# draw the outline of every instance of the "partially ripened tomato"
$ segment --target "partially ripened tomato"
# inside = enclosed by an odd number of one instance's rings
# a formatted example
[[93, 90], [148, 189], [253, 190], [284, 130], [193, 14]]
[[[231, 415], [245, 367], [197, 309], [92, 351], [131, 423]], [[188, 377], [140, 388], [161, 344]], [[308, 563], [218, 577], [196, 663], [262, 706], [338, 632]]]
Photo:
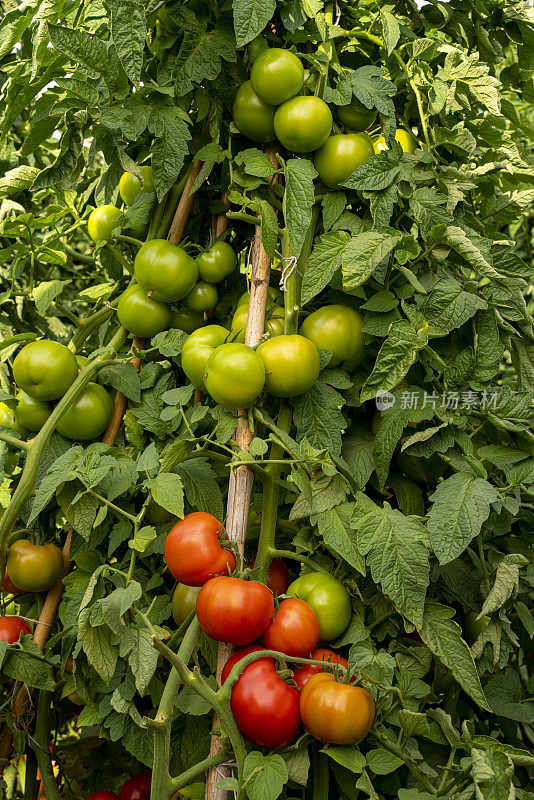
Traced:
[[188, 338], [183, 346], [181, 359], [183, 371], [197, 389], [204, 389], [204, 378], [207, 363], [214, 350], [225, 342], [229, 335], [229, 330], [218, 325], [208, 325], [194, 331]]
[[369, 109], [360, 102], [357, 98], [353, 98], [350, 104], [343, 106], [337, 106], [335, 112], [338, 119], [351, 131], [364, 131], [371, 127], [375, 121], [378, 113], [376, 109]]
[[113, 239], [112, 232], [117, 226], [117, 221], [122, 212], [114, 206], [108, 204], [95, 208], [88, 218], [88, 232], [93, 241], [108, 240]]
[[65, 346], [52, 340], [37, 340], [26, 345], [17, 355], [13, 363], [13, 374], [17, 385], [33, 398], [46, 401], [55, 400], [63, 396], [78, 375], [78, 365], [75, 354]]
[[90, 382], [85, 387], [80, 395], [69, 407], [58, 422], [56, 427], [59, 433], [66, 438], [74, 440], [87, 441], [99, 437], [107, 427], [111, 419], [113, 408], [113, 402], [110, 395], [105, 388], [96, 383]]
[[[303, 689], [310, 678], [314, 675], [326, 670], [318, 665], [308, 664], [304, 664], [293, 671], [293, 677], [299, 689]], [[331, 650], [319, 648], [311, 652], [309, 658], [314, 660], [323, 661], [332, 664], [337, 664], [341, 667], [348, 668], [348, 661]], [[343, 676], [343, 671], [340, 675]]]
[[255, 93], [268, 104], [276, 106], [290, 99], [301, 91], [304, 81], [304, 68], [299, 58], [291, 51], [280, 48], [269, 48], [260, 53], [255, 60], [252, 67], [250, 80]]
[[373, 724], [375, 712], [375, 704], [371, 694], [361, 687], [337, 682], [331, 673], [322, 672], [311, 677], [302, 690], [300, 698], [300, 712], [305, 727], [318, 739], [324, 742], [347, 745], [361, 740], [368, 732]]
[[324, 144], [330, 134], [332, 126], [332, 115], [329, 107], [323, 100], [315, 95], [294, 97], [281, 105], [277, 110], [274, 117], [274, 128], [278, 139], [284, 147], [295, 152], [311, 152], [316, 150]]
[[203, 585], [198, 597], [196, 607], [198, 620], [203, 630], [213, 639], [241, 646], [251, 643], [262, 635], [270, 623], [274, 612], [274, 602], [272, 593], [264, 584], [254, 581], [248, 581], [229, 576], [212, 578]]
[[151, 166], [140, 166], [139, 169], [142, 175], [143, 181], [143, 186], [137, 176], [129, 172], [124, 172], [119, 182], [119, 191], [122, 199], [127, 206], [131, 206], [138, 195], [142, 192], [154, 192], [154, 186]]
[[220, 536], [224, 533], [224, 528], [214, 516], [205, 512], [194, 512], [187, 515], [173, 526], [165, 539], [164, 550], [165, 561], [174, 578], [184, 584], [191, 586], [201, 586], [208, 580], [216, 575], [229, 573], [234, 570], [236, 562], [234, 554], [221, 546]]
[[182, 299], [193, 289], [198, 277], [198, 269], [195, 261], [186, 251], [167, 240], [161, 239], [154, 239], [147, 242], [139, 249], [134, 262], [135, 276], [138, 282], [150, 295], [154, 299], [163, 302], [174, 302]]
[[265, 371], [265, 384], [268, 391], [276, 397], [291, 397], [299, 395], [309, 390], [318, 378], [320, 369], [320, 356], [316, 346], [310, 339], [298, 334], [280, 335], [262, 342], [257, 350], [264, 363]]
[[235, 342], [223, 344], [215, 349], [206, 364], [206, 372], [204, 382], [206, 390], [219, 405], [231, 410], [246, 409], [254, 403], [263, 389], [265, 382], [265, 370], [263, 361], [256, 351], [244, 344]]
[[314, 164], [322, 181], [330, 188], [337, 189], [341, 187], [358, 167], [375, 154], [371, 138], [365, 133], [350, 133], [330, 136], [315, 155]]
[[26, 539], [19, 539], [10, 546], [7, 559], [7, 574], [14, 585], [20, 589], [30, 592], [46, 591], [56, 584], [61, 576], [64, 566], [63, 556], [60, 549], [52, 543], [42, 545], [34, 544]]
[[30, 635], [31, 633], [29, 626], [24, 619], [18, 616], [11, 615], [9, 616], [0, 617], [0, 641], [7, 641], [10, 645], [18, 641], [21, 635]]
[[329, 366], [333, 367], [340, 365], [349, 372], [353, 371], [363, 360], [365, 353], [365, 349], [362, 331], [363, 318], [355, 309], [338, 304], [321, 307], [305, 319], [300, 328], [300, 333], [314, 343], [318, 349], [330, 351], [332, 356]]
[[27, 393], [21, 390], [17, 395], [17, 405], [14, 412], [16, 421], [21, 428], [33, 431], [39, 431], [42, 427], [50, 415], [52, 409], [48, 402], [30, 397]]
[[266, 648], [278, 651], [290, 656], [299, 657], [304, 657], [316, 646], [320, 635], [319, 621], [315, 612], [305, 601], [295, 597], [282, 600], [274, 616], [273, 620], [263, 635], [262, 642]]
[[327, 641], [337, 638], [347, 627], [351, 619], [352, 611], [350, 596], [347, 589], [339, 580], [328, 574], [315, 572], [303, 574], [289, 585], [287, 594], [303, 599], [313, 608], [319, 620], [320, 628], [320, 639]]
[[143, 338], [151, 338], [158, 333], [171, 327], [172, 315], [169, 305], [161, 302], [148, 295], [146, 290], [138, 284], [132, 284], [122, 293], [117, 306], [117, 314], [119, 321], [128, 332]]
[[198, 281], [185, 298], [184, 302], [187, 308], [193, 312], [202, 312], [210, 310], [214, 308], [218, 301], [218, 292], [216, 288], [213, 284], [202, 281]]
[[253, 141], [263, 143], [271, 141], [275, 138], [274, 123], [275, 107], [265, 102], [254, 92], [251, 82], [247, 81], [240, 86], [236, 94], [233, 105], [233, 120], [239, 131]]
[[[231, 701], [231, 708], [239, 728], [248, 740], [261, 747], [275, 748], [287, 745], [296, 739], [301, 730], [298, 692], [283, 681], [276, 671], [274, 658], [260, 658], [245, 667], [239, 678], [232, 688]], [[233, 666], [250, 653], [264, 649], [252, 644], [236, 652], [228, 661], [223, 670], [221, 678], [224, 684]]]
[[210, 248], [200, 255], [196, 259], [200, 279], [208, 283], [217, 283], [222, 281], [234, 271], [237, 265], [237, 257], [233, 249], [227, 242], [220, 241], [214, 243]]

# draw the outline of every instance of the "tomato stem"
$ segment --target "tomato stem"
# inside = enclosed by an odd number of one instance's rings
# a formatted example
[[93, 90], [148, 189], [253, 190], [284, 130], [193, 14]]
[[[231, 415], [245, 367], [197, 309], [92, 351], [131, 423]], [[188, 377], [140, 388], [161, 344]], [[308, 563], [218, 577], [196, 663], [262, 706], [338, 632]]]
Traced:
[[329, 771], [327, 757], [314, 748], [312, 750], [313, 778], [313, 789], [312, 800], [328, 800], [329, 788]]
[[31, 743], [35, 754], [41, 775], [42, 784], [45, 796], [47, 800], [59, 800], [56, 781], [54, 777], [51, 759], [51, 754], [48, 746], [50, 735], [49, 724], [50, 692], [41, 689], [38, 700], [36, 720], [34, 736]]

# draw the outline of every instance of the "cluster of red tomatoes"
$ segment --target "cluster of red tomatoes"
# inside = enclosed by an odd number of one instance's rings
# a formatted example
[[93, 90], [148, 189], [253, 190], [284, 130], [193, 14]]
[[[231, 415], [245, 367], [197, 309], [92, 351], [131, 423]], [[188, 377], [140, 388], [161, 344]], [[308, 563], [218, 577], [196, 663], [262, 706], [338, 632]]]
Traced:
[[[309, 88], [312, 78], [306, 72], [300, 59], [291, 51], [279, 48], [271, 48], [263, 51], [254, 61], [249, 80], [240, 87], [236, 95], [233, 108], [234, 123], [243, 134], [256, 142], [267, 142], [276, 138], [287, 150], [299, 153], [315, 152], [314, 163], [321, 179], [329, 188], [338, 189], [356, 169], [375, 153], [386, 147], [385, 138], [379, 137], [374, 142], [366, 131], [375, 123], [377, 110], [368, 108], [355, 98], [348, 105], [334, 106], [337, 120], [350, 132], [332, 134], [333, 116], [330, 107], [318, 95], [301, 93]], [[416, 141], [410, 131], [399, 129], [395, 137], [405, 152], [415, 153]]]
[[114, 792], [106, 790], [95, 792], [86, 797], [85, 800], [149, 800], [151, 789], [151, 771], [146, 771], [133, 776], [125, 782], [118, 796]]
[[165, 540], [164, 555], [168, 568], [179, 583], [173, 595], [173, 612], [177, 622], [181, 622], [195, 609], [199, 623], [209, 638], [241, 647], [228, 661], [222, 675], [222, 683], [226, 681], [233, 667], [245, 656], [268, 649], [293, 658], [308, 658], [332, 664], [339, 673], [324, 672], [320, 665], [306, 664], [294, 670], [290, 684], [277, 673], [274, 657], [260, 657], [245, 666], [231, 690], [231, 708], [240, 730], [253, 744], [273, 748], [288, 744], [299, 735], [302, 725], [321, 741], [345, 744], [357, 741], [366, 735], [374, 720], [374, 700], [366, 690], [348, 681], [347, 662], [332, 650], [316, 649], [319, 640], [330, 641], [340, 636], [351, 620], [351, 597], [344, 585], [331, 575], [317, 572], [303, 574], [291, 583], [286, 566], [277, 558], [271, 563], [266, 584], [230, 575], [237, 565], [233, 551], [223, 546], [226, 538], [222, 526], [211, 514], [196, 512], [188, 515], [171, 529]]

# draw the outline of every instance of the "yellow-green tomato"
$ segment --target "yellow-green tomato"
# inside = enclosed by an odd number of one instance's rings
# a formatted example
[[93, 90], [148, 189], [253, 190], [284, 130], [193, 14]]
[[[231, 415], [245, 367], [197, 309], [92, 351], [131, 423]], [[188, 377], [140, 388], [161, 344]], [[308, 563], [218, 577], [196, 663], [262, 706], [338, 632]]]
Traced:
[[277, 336], [267, 340], [258, 347], [257, 352], [263, 360], [265, 371], [265, 384], [268, 391], [276, 397], [291, 397], [299, 395], [309, 390], [317, 379], [320, 369], [320, 356], [315, 344], [303, 336], [295, 334]]
[[[399, 128], [396, 130], [395, 137], [396, 141], [400, 144], [403, 151], [407, 153], [414, 154], [418, 144], [411, 132], [403, 128]], [[384, 136], [380, 136], [375, 140], [373, 144], [375, 152], [378, 153], [388, 148]]]
[[138, 251], [134, 264], [136, 280], [146, 291], [151, 293], [151, 297], [162, 302], [173, 302], [183, 299], [193, 289], [198, 277], [198, 270], [196, 262], [185, 250], [164, 239], [154, 239], [145, 243]]
[[177, 626], [182, 625], [192, 612], [195, 611], [197, 598], [202, 586], [187, 586], [181, 583], [177, 583], [172, 596], [172, 615]]
[[183, 371], [197, 389], [204, 389], [204, 377], [207, 362], [215, 349], [224, 343], [229, 335], [229, 331], [220, 325], [208, 325], [194, 331], [188, 338], [183, 346], [181, 359]]
[[367, 133], [351, 133], [330, 136], [325, 143], [315, 154], [314, 163], [321, 179], [329, 188], [338, 189], [352, 174], [357, 168], [374, 155], [373, 143]]
[[14, 412], [16, 421], [21, 428], [31, 431], [39, 431], [45, 423], [50, 415], [52, 410], [50, 404], [45, 401], [34, 399], [22, 390], [17, 393], [17, 405]]
[[185, 298], [184, 302], [187, 308], [193, 312], [202, 312], [210, 310], [214, 308], [218, 301], [218, 293], [216, 288], [213, 284], [202, 281], [198, 281], [193, 288]]
[[111, 205], [107, 204], [96, 208], [90, 215], [88, 219], [88, 232], [93, 241], [108, 240], [112, 239], [112, 230], [116, 227], [118, 217], [122, 214], [121, 210]]
[[274, 123], [275, 107], [265, 102], [254, 92], [251, 82], [248, 81], [241, 85], [236, 94], [233, 105], [233, 121], [241, 133], [254, 141], [262, 143], [271, 141], [275, 138]]
[[110, 395], [105, 388], [98, 384], [90, 382], [85, 387], [75, 402], [70, 405], [57, 424], [57, 431], [67, 439], [85, 441], [94, 439], [101, 435], [107, 427], [111, 419], [113, 408], [113, 402]]
[[276, 135], [281, 144], [290, 151], [299, 152], [311, 152], [322, 146], [330, 135], [333, 120], [330, 108], [321, 98], [312, 95], [294, 97], [281, 105], [276, 111], [274, 118], [274, 127]]
[[270, 48], [265, 50], [255, 59], [251, 71], [251, 82], [254, 92], [268, 104], [276, 106], [288, 100], [300, 92], [304, 83], [304, 68], [299, 58], [291, 51], [280, 48]]
[[3, 402], [0, 405], [0, 426], [10, 429], [17, 432], [23, 437], [27, 432], [17, 419], [12, 409]]
[[[244, 342], [248, 318], [249, 302], [239, 303], [232, 319], [231, 328], [231, 338], [233, 341]], [[267, 308], [265, 320], [264, 332], [271, 336], [278, 336], [284, 332], [284, 325], [285, 311], [283, 307], [279, 306]]]
[[215, 349], [207, 362], [204, 382], [206, 390], [219, 405], [231, 410], [246, 409], [254, 403], [263, 389], [265, 382], [265, 370], [263, 361], [256, 351], [244, 344], [234, 342], [223, 344]]
[[28, 343], [17, 355], [13, 364], [13, 373], [16, 383], [31, 397], [39, 400], [50, 401], [62, 397], [77, 377], [78, 371], [78, 366], [75, 354], [65, 346], [52, 340], [43, 339]]
[[170, 326], [172, 328], [181, 330], [189, 334], [204, 324], [204, 316], [202, 312], [195, 312], [183, 307], [173, 308]]
[[237, 265], [237, 257], [232, 247], [227, 242], [221, 241], [215, 243], [206, 251], [196, 258], [200, 280], [210, 283], [217, 283], [223, 280], [231, 274], [235, 269]]
[[117, 317], [126, 330], [141, 338], [150, 338], [158, 333], [171, 327], [172, 314], [169, 305], [161, 302], [148, 295], [146, 290], [138, 284], [133, 284], [124, 291], [119, 300], [117, 308]]
[[161, 524], [169, 521], [174, 517], [171, 513], [153, 500], [151, 500], [147, 507], [146, 514], [147, 520], [153, 524]]
[[371, 127], [375, 121], [378, 113], [376, 109], [369, 109], [360, 102], [357, 98], [353, 98], [350, 104], [343, 106], [337, 106], [335, 112], [338, 119], [351, 131], [364, 131]]
[[364, 358], [365, 350], [362, 331], [361, 331], [363, 320], [360, 314], [352, 308], [338, 304], [333, 304], [321, 308], [309, 315], [301, 325], [300, 333], [314, 343], [318, 349], [327, 350], [333, 354], [329, 366], [341, 366], [348, 371], [353, 371]]
[[143, 178], [143, 186], [137, 176], [129, 172], [124, 172], [119, 182], [119, 192], [123, 201], [127, 206], [131, 206], [138, 195], [142, 192], [154, 192], [154, 186], [151, 166], [140, 166], [139, 169]]

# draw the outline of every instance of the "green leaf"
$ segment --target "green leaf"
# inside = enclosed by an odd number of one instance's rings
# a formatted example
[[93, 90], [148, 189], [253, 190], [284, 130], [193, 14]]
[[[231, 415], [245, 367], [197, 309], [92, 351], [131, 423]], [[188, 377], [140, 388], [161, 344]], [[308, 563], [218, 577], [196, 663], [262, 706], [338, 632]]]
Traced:
[[152, 160], [153, 178], [157, 196], [160, 201], [178, 178], [188, 151], [188, 143], [192, 137], [188, 125], [188, 118], [182, 110], [176, 107], [161, 106], [153, 111], [149, 121], [149, 127], [156, 137], [152, 150]]
[[365, 767], [366, 759], [357, 746], [352, 745], [348, 746], [336, 745], [330, 745], [329, 747], [320, 751], [337, 763], [351, 772], [357, 774], [362, 773]]
[[146, 33], [146, 25], [144, 7], [140, 0], [108, 0], [111, 11], [111, 34], [118, 56], [127, 75], [135, 86], [140, 84]]
[[4, 173], [0, 180], [0, 198], [6, 197], [31, 187], [35, 179], [39, 175], [40, 171], [37, 167], [33, 167], [26, 165], [21, 165]]
[[520, 677], [513, 667], [509, 667], [505, 670], [492, 676], [484, 687], [488, 701], [494, 713], [506, 719], [513, 720], [525, 724], [532, 724], [534, 720], [534, 703], [523, 701], [523, 691]]
[[424, 642], [452, 673], [455, 679], [472, 699], [483, 709], [489, 710], [489, 706], [480, 683], [480, 679], [472, 656], [468, 646], [461, 636], [461, 628], [452, 618], [455, 613], [453, 609], [433, 601], [427, 601], [424, 610], [423, 623], [420, 634]]
[[370, 430], [359, 426], [352, 426], [343, 438], [342, 447], [342, 455], [350, 470], [351, 475], [359, 487], [363, 489], [369, 480], [374, 468], [373, 452], [374, 436]]
[[251, 41], [263, 30], [275, 12], [276, 6], [276, 0], [233, 0], [234, 26], [237, 46], [240, 47]]
[[87, 656], [88, 660], [105, 684], [109, 684], [115, 672], [118, 656], [118, 646], [110, 629], [105, 625], [94, 627], [90, 624], [91, 607], [81, 609], [78, 619], [78, 638]]
[[323, 538], [325, 546], [341, 557], [351, 566], [361, 574], [365, 576], [365, 559], [358, 550], [356, 544], [356, 533], [351, 523], [351, 519], [354, 508], [354, 503], [342, 503], [334, 508], [324, 512], [317, 517], [317, 523], [320, 534]]
[[311, 161], [300, 159], [289, 159], [285, 166], [285, 178], [286, 184], [283, 202], [284, 215], [294, 255], [299, 257], [305, 237], [311, 221], [312, 209], [314, 202], [314, 179], [318, 175]]
[[353, 71], [351, 75], [351, 81], [355, 96], [368, 108], [376, 107], [380, 113], [389, 116], [394, 116], [394, 107], [391, 98], [396, 92], [396, 85], [384, 77], [384, 72], [380, 67], [372, 65], [366, 65]]
[[64, 286], [71, 282], [69, 280], [54, 280], [42, 282], [36, 286], [32, 292], [32, 297], [34, 298], [37, 310], [40, 314], [44, 315], [56, 297], [60, 295], [63, 290]]
[[383, 592], [392, 600], [399, 612], [417, 626], [421, 626], [426, 591], [429, 581], [429, 556], [426, 544], [427, 538], [426, 530], [420, 521], [413, 517], [408, 517], [386, 505], [382, 509], [363, 494], [358, 494], [352, 519], [352, 526], [357, 531], [356, 543], [359, 552], [367, 556], [367, 564], [370, 569], [374, 581], [381, 584]]
[[506, 554], [497, 568], [493, 586], [484, 603], [480, 615], [484, 614], [489, 615], [503, 606], [512, 595], [513, 593], [517, 592], [519, 584], [519, 569], [529, 563], [527, 558], [520, 554]]
[[282, 754], [288, 769], [288, 780], [295, 782], [303, 786], [307, 786], [310, 764], [310, 759], [307, 747], [302, 747], [291, 751]]
[[214, 80], [220, 73], [223, 59], [227, 62], [236, 62], [235, 45], [231, 36], [223, 30], [214, 29], [208, 32], [200, 29], [193, 33], [189, 32], [183, 42], [179, 53], [175, 78], [175, 89], [177, 97], [182, 97], [193, 89], [196, 84]]
[[382, 25], [383, 38], [386, 45], [388, 56], [389, 56], [396, 46], [400, 37], [400, 29], [398, 21], [390, 12], [385, 9], [381, 9], [380, 14]]
[[342, 254], [343, 274], [343, 288], [349, 293], [366, 282], [376, 268], [382, 261], [396, 246], [400, 238], [398, 233], [380, 233], [376, 231], [366, 231], [351, 238], [346, 244]]
[[138, 530], [134, 538], [129, 541], [129, 547], [134, 550], [143, 554], [149, 545], [156, 537], [156, 531], [154, 527], [149, 525], [150, 526], [145, 526]]
[[362, 191], [377, 191], [385, 189], [393, 184], [400, 174], [400, 163], [402, 156], [402, 149], [396, 144], [392, 147], [384, 150], [372, 156], [356, 169], [343, 185], [351, 189]]
[[135, 402], [139, 402], [141, 395], [141, 387], [139, 373], [131, 363], [127, 363], [107, 367], [101, 370], [100, 375], [102, 381], [109, 384], [115, 389], [123, 393], [129, 399]]
[[343, 231], [332, 231], [319, 236], [315, 241], [315, 245], [306, 265], [302, 283], [301, 304], [305, 305], [325, 288], [341, 265], [343, 251], [349, 240], [349, 234]]
[[379, 352], [371, 374], [362, 388], [361, 397], [362, 402], [374, 398], [380, 391], [386, 392], [396, 387], [405, 376], [415, 360], [419, 350], [426, 346], [428, 341], [428, 330], [423, 328], [416, 330], [412, 323], [407, 320], [391, 323], [388, 336]]
[[184, 515], [184, 493], [182, 480], [178, 474], [160, 472], [157, 477], [149, 482], [149, 487], [154, 501], [175, 516], [181, 519]]
[[376, 748], [367, 752], [366, 757], [367, 763], [372, 772], [378, 775], [386, 775], [399, 769], [404, 763], [404, 761], [384, 748]]
[[330, 385], [328, 376], [323, 372], [309, 391], [292, 400], [294, 410], [293, 415], [299, 438], [306, 438], [312, 446], [322, 449], [327, 449], [337, 455], [341, 454], [341, 433], [346, 427], [346, 421], [339, 408], [343, 405], [343, 397]]
[[176, 471], [183, 481], [186, 496], [190, 505], [200, 510], [209, 512], [218, 519], [222, 519], [224, 515], [222, 495], [217, 481], [217, 477], [208, 459], [194, 458], [196, 459], [185, 460], [176, 466]]
[[276, 800], [281, 793], [288, 778], [288, 768], [281, 755], [274, 753], [265, 756], [256, 750], [246, 756], [244, 764], [243, 775], [247, 793], [250, 800]]
[[274, 260], [276, 248], [278, 243], [279, 231], [276, 214], [272, 206], [266, 200], [260, 200], [261, 234], [263, 246], [268, 257], [271, 262]]
[[108, 49], [107, 44], [93, 34], [86, 33], [80, 30], [48, 23], [48, 31], [50, 40], [55, 48], [80, 65], [83, 71], [87, 73], [89, 77], [94, 78], [107, 74], [109, 69], [108, 58]]
[[484, 521], [488, 518], [491, 504], [499, 500], [500, 495], [490, 483], [467, 472], [458, 472], [440, 483], [431, 497], [433, 504], [428, 516], [428, 525], [433, 549], [441, 563], [448, 563], [460, 555], [479, 532]]
[[479, 295], [464, 290], [459, 282], [450, 277], [444, 277], [439, 280], [429, 296], [424, 309], [425, 316], [432, 329], [431, 336], [444, 336], [453, 330], [460, 327], [480, 310], [488, 309], [488, 303]]

